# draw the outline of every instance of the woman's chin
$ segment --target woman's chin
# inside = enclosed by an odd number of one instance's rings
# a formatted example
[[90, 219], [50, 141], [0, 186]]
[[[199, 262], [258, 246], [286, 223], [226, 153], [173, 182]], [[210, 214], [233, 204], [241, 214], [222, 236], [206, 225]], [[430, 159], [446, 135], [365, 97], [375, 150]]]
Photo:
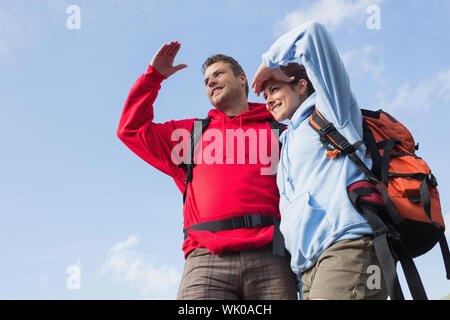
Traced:
[[284, 119], [281, 114], [277, 113], [271, 113], [274, 119], [279, 122], [283, 121]]

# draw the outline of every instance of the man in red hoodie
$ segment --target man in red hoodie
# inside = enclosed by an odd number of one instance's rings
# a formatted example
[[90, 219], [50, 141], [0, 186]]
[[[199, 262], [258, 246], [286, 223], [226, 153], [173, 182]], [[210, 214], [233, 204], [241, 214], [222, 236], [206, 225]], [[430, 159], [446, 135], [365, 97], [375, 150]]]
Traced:
[[269, 150], [278, 157], [278, 141], [269, 124], [272, 117], [263, 104], [247, 103], [248, 87], [246, 76], [239, 64], [231, 57], [220, 55], [209, 57], [203, 66], [206, 93], [214, 108], [208, 112], [209, 123], [195, 149], [192, 175], [187, 179], [187, 169], [177, 161], [174, 151], [181, 147], [185, 164], [189, 161], [188, 152], [190, 145], [189, 133], [193, 130], [196, 119], [174, 120], [160, 124], [153, 122], [154, 117], [153, 104], [161, 87], [162, 81], [188, 65], [172, 65], [181, 43], [171, 42], [162, 46], [153, 58], [146, 73], [137, 80], [131, 89], [123, 110], [117, 134], [121, 141], [146, 162], [173, 178], [181, 193], [185, 193], [185, 203], [183, 208], [185, 239], [182, 247], [186, 261], [183, 275], [177, 295], [177, 299], [297, 299], [296, 279], [289, 266], [289, 257], [273, 255], [274, 224], [280, 217], [278, 205], [279, 197], [275, 175], [266, 173], [274, 163], [268, 163], [265, 156]]

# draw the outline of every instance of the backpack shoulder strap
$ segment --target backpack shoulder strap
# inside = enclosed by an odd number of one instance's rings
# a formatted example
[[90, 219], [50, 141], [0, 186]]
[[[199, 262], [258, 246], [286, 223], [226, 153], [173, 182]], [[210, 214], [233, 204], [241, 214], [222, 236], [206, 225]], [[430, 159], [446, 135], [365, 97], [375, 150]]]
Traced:
[[286, 129], [286, 125], [273, 119], [269, 119], [268, 122], [272, 130], [278, 130], [280, 136]]
[[[185, 180], [186, 186], [185, 190], [183, 194], [183, 206], [186, 200], [187, 191], [189, 183], [193, 180], [193, 168], [195, 167], [194, 158], [194, 153], [195, 147], [199, 142], [204, 131], [206, 130], [210, 123], [211, 119], [209, 118], [195, 120], [192, 127], [190, 134], [188, 149], [187, 161], [183, 163], [179, 164], [178, 168], [182, 168], [186, 170], [186, 175]], [[201, 130], [198, 130], [200, 127], [201, 124]]]
[[347, 155], [364, 174], [372, 181], [378, 183], [379, 181], [373, 173], [357, 155], [355, 152], [363, 142], [363, 140], [352, 145], [335, 127], [332, 123], [327, 121], [319, 112], [316, 107], [309, 118], [309, 125], [319, 134], [321, 142], [328, 151], [327, 153], [327, 157], [334, 158], [338, 158], [343, 154]]
[[372, 132], [370, 129], [368, 124], [364, 118], [364, 112], [363, 114], [363, 139], [366, 143], [367, 153], [371, 155], [370, 156], [372, 160], [372, 171], [375, 175], [377, 178], [381, 180], [381, 164], [382, 160], [376, 141]]
[[[274, 132], [278, 139], [281, 135], [287, 128], [285, 124], [282, 123], [277, 121], [274, 119], [269, 119], [268, 122], [273, 132]], [[282, 146], [281, 140], [279, 143], [280, 150]]]

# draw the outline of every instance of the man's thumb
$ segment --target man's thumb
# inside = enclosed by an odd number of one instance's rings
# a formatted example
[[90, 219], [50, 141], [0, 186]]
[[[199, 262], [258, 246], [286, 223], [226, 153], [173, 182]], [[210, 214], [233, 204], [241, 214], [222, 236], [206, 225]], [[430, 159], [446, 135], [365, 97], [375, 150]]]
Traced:
[[185, 64], [180, 64], [174, 67], [176, 70], [176, 71], [180, 71], [179, 70], [189, 67]]

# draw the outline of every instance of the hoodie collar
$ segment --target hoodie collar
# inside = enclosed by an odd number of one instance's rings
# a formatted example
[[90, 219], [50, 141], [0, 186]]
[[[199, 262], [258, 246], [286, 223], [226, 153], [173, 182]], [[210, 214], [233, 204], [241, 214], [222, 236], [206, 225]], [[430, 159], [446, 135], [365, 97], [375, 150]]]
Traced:
[[316, 103], [317, 96], [315, 92], [309, 96], [300, 106], [296, 111], [292, 117], [288, 122], [288, 126], [290, 126], [294, 129], [298, 127], [302, 121], [303, 122], [306, 119], [311, 115], [313, 111], [313, 107], [317, 104]]
[[[237, 116], [233, 119], [240, 118], [255, 120], [266, 120], [273, 119], [272, 115], [267, 111], [265, 104], [248, 102], [249, 110], [240, 114], [236, 115]], [[216, 119], [226, 119], [231, 120], [227, 115], [218, 109], [214, 108], [208, 112], [208, 117]]]
[[290, 120], [287, 120], [288, 130], [285, 130], [280, 136], [280, 140], [284, 145], [285, 143], [285, 138], [288, 132], [289, 131], [295, 129], [306, 119], [311, 115], [313, 111], [313, 107], [316, 105], [316, 101], [317, 97], [315, 92], [309, 96], [300, 106], [296, 111]]

